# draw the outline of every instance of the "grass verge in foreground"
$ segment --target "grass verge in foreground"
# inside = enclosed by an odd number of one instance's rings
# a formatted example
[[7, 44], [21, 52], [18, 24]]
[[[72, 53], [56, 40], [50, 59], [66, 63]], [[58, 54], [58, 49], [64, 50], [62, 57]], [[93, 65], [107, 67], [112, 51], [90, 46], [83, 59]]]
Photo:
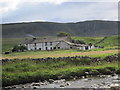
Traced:
[[82, 59], [72, 59], [55, 61], [41, 62], [37, 61], [29, 60], [17, 61], [11, 62], [4, 64], [3, 65], [3, 71], [2, 75], [3, 75], [2, 79], [3, 86], [5, 86], [17, 84], [21, 84], [33, 82], [42, 81], [52, 79], [70, 79], [71, 76], [76, 76], [80, 77], [86, 75], [85, 71], [86, 72], [89, 72], [89, 75], [107, 74], [119, 73], [120, 70], [118, 66], [118, 62], [113, 60], [111, 63], [104, 60], [96, 63], [92, 63], [89, 58], [85, 59], [86, 58]]

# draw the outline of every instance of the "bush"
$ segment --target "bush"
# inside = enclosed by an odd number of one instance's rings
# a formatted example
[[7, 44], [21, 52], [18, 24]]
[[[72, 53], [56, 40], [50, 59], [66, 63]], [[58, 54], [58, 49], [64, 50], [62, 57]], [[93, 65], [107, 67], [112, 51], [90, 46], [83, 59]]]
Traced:
[[15, 70], [15, 68], [13, 67], [12, 67], [5, 68], [5, 71], [10, 72], [14, 72]]
[[60, 32], [56, 35], [59, 37], [70, 36], [70, 34], [65, 32]]
[[109, 69], [111, 71], [115, 71], [117, 70], [113, 67], [106, 67], [106, 69]]
[[22, 51], [22, 52], [28, 49], [27, 48], [26, 46], [14, 46], [14, 49], [13, 47], [12, 52], [17, 52]]
[[120, 70], [119, 68], [116, 72], [116, 73], [120, 75]]
[[99, 71], [92, 69], [94, 70], [91, 70], [90, 74], [93, 75], [98, 75], [99, 73]]
[[112, 71], [106, 68], [102, 68], [97, 70], [102, 74], [107, 75], [112, 74]]
[[81, 44], [87, 44], [82, 40], [72, 40], [72, 43]]

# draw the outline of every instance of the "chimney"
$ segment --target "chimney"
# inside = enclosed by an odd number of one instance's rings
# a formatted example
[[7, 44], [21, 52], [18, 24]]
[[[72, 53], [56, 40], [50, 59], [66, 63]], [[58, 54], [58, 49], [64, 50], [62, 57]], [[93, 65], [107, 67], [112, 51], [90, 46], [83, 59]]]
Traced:
[[36, 40], [35, 36], [33, 39], [34, 40]]

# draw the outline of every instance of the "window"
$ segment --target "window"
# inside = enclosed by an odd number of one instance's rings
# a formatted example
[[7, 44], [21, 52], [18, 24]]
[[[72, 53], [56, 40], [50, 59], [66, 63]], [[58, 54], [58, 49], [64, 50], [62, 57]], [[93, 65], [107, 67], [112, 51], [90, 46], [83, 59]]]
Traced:
[[33, 44], [36, 46], [36, 43]]
[[48, 50], [47, 46], [46, 49], [47, 50]]
[[41, 48], [38, 49], [41, 50]]
[[90, 48], [92, 47], [91, 45]]
[[35, 46], [35, 51], [37, 49]]
[[50, 45], [52, 45], [52, 42], [50, 42]]
[[72, 49], [72, 47], [69, 48]]
[[47, 42], [45, 42], [45, 46], [47, 46]]
[[60, 49], [60, 47], [57, 48]]
[[56, 47], [53, 48], [56, 49]]
[[86, 45], [85, 50], [88, 50], [88, 46], [87, 47]]
[[49, 49], [52, 50], [52, 47]]

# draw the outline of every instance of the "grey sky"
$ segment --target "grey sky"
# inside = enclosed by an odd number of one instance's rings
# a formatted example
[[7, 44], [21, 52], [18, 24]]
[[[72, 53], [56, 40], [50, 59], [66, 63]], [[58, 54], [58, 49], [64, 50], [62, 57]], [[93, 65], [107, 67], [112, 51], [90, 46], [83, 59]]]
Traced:
[[[64, 2], [60, 3], [60, 2], [55, 3], [47, 2], [21, 2], [19, 1], [18, 3], [16, 2], [15, 1], [13, 5], [8, 5], [7, 3], [1, 4], [1, 6], [4, 10], [2, 16], [2, 23], [8, 23], [23, 22], [40, 21], [58, 22], [74, 22], [90, 20], [110, 20], [114, 21], [118, 20], [118, 3], [116, 2]], [[10, 7], [8, 8], [4, 9], [6, 8], [4, 7]]]

